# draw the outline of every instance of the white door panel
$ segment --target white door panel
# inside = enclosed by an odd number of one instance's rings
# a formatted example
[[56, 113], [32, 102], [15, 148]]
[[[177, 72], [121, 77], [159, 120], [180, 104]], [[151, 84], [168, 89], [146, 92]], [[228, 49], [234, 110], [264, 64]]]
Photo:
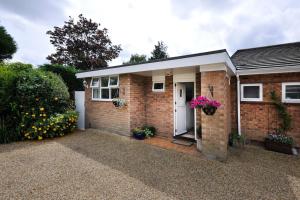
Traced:
[[175, 105], [176, 113], [175, 111], [176, 117], [176, 128], [175, 135], [178, 135], [183, 133], [187, 131], [186, 128], [186, 88], [184, 84], [180, 83], [176, 83], [176, 107]]

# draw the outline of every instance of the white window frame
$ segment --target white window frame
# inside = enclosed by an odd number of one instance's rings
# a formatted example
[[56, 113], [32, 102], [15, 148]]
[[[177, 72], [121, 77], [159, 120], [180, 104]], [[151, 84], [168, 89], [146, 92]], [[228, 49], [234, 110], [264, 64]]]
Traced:
[[[259, 102], [263, 101], [263, 84], [261, 83], [256, 83], [252, 84], [241, 84], [241, 101], [257, 102]], [[248, 87], [246, 86], [258, 86], [259, 88], [259, 98], [244, 98], [244, 87]]]
[[286, 99], [286, 86], [295, 85], [300, 85], [300, 82], [284, 82], [286, 83], [282, 83], [282, 102], [287, 103], [300, 103], [300, 99]]
[[[153, 81], [152, 84], [152, 91], [155, 92], [164, 92], [165, 90], [165, 82], [163, 81]], [[157, 83], [162, 83], [163, 84], [163, 88], [161, 89], [154, 89], [154, 85]]]
[[[90, 86], [92, 91], [92, 100], [99, 100], [101, 98], [100, 93], [100, 86], [99, 88], [100, 84], [100, 77], [93, 77], [91, 80]], [[94, 89], [97, 89], [98, 87], [99, 93], [99, 98], [94, 98], [93, 92], [94, 94]], [[98, 81], [97, 85], [93, 85], [93, 81], [94, 79], [98, 79]]]
[[[94, 77], [92, 78], [90, 86], [92, 89], [92, 100], [97, 101], [112, 101], [111, 94], [111, 89], [114, 88], [119, 88], [119, 75], [112, 75], [110, 76]], [[103, 99], [102, 96], [102, 89], [109, 89], [109, 98], [107, 99]], [[101, 84], [101, 78], [104, 78], [102, 77], [107, 77], [109, 78], [108, 82], [108, 86], [102, 87]], [[94, 88], [98, 88], [99, 90], [99, 98], [93, 98], [93, 90]], [[118, 81], [117, 80], [117, 85], [110, 85], [110, 84], [111, 77], [117, 77]], [[93, 86], [92, 84], [93, 78], [98, 78], [99, 82], [98, 80], [98, 86]], [[119, 90], [119, 96], [120, 94], [120, 88]]]

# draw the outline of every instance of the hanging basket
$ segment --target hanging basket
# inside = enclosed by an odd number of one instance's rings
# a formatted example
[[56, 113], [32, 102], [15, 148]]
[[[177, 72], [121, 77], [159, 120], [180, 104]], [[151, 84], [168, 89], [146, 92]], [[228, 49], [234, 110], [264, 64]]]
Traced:
[[204, 107], [202, 108], [203, 112], [207, 115], [214, 115], [217, 109], [217, 107], [214, 107], [210, 106], [208, 107]]
[[125, 99], [122, 99], [116, 98], [112, 100], [113, 105], [117, 108], [119, 108], [123, 107], [127, 105]]

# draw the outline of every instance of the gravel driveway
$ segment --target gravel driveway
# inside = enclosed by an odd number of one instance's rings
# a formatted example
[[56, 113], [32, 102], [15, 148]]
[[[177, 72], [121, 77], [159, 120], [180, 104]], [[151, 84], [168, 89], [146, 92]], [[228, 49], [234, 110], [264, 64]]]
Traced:
[[208, 160], [202, 156], [198, 157], [159, 148], [125, 137], [94, 130], [90, 130], [83, 132], [78, 132], [61, 138], [39, 142], [21, 142], [5, 145], [0, 145], [0, 199], [130, 199], [270, 199], [300, 199], [300, 158], [271, 152], [254, 147], [248, 147], [244, 150], [231, 151], [229, 159], [226, 163]]

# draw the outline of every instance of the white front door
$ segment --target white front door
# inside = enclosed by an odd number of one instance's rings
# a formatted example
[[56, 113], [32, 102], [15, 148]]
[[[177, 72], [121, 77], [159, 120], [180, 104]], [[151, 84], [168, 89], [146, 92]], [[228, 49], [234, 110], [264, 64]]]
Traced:
[[176, 83], [175, 88], [176, 86], [176, 91], [175, 108], [176, 122], [175, 135], [179, 135], [183, 133], [187, 132], [186, 127], [186, 88], [184, 84], [180, 83]]

